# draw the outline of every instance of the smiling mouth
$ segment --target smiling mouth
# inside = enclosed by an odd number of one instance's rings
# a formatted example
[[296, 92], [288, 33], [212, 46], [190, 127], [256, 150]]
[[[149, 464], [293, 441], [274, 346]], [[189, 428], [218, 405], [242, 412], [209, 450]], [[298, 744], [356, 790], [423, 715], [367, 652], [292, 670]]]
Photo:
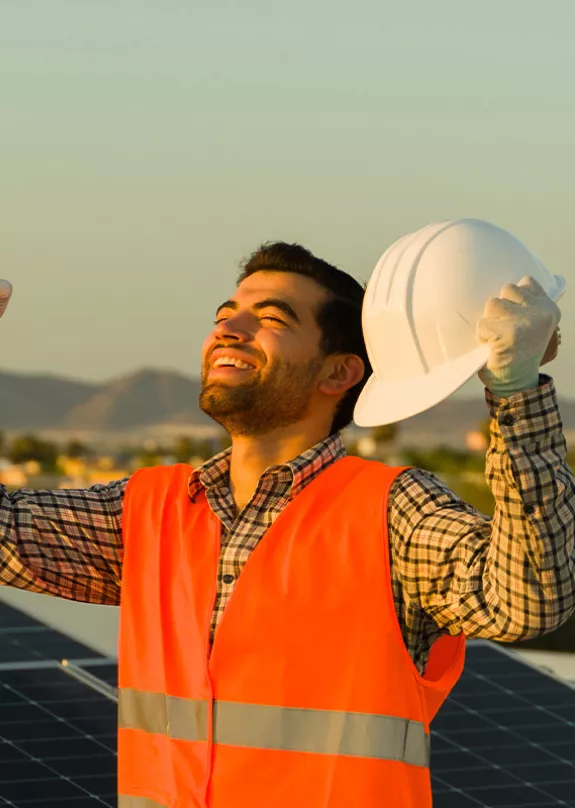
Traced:
[[243, 371], [243, 372], [255, 370], [255, 366], [238, 358], [225, 356], [219, 356], [212, 365], [211, 370], [216, 370]]

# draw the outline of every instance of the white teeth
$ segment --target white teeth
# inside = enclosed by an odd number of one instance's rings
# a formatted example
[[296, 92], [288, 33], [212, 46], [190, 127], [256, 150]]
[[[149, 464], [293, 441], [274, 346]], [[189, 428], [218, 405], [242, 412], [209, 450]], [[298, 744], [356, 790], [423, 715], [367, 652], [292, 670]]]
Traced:
[[247, 363], [235, 358], [223, 356], [216, 359], [216, 360], [213, 364], [214, 368], [231, 365], [240, 369], [244, 369], [248, 370], [253, 369], [253, 366]]

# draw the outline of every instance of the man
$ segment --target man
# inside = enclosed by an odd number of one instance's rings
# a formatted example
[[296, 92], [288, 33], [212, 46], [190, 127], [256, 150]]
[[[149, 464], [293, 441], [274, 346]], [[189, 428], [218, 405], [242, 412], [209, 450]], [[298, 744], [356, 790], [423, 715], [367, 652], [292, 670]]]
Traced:
[[[228, 431], [233, 446], [194, 471], [185, 466], [139, 470], [131, 479], [82, 491], [2, 493], [0, 579], [7, 585], [93, 603], [119, 604], [121, 592], [119, 776], [120, 808], [303, 806], [307, 808], [388, 805], [421, 808], [431, 805], [428, 765], [429, 722], [462, 671], [464, 636], [512, 640], [548, 632], [566, 620], [575, 605], [574, 545], [575, 484], [569, 469], [553, 383], [548, 377], [526, 377], [524, 369], [539, 366], [560, 313], [540, 315], [536, 296], [518, 286], [506, 289], [507, 303], [492, 301], [488, 326], [494, 348], [483, 378], [497, 390], [497, 367], [514, 365], [514, 332], [530, 347], [529, 363], [521, 350], [518, 392], [505, 388], [506, 399], [486, 392], [492, 425], [486, 475], [497, 504], [493, 521], [478, 513], [431, 475], [418, 469], [392, 469], [345, 455], [339, 431], [348, 424], [370, 367], [361, 330], [362, 288], [352, 278], [298, 246], [279, 243], [262, 246], [245, 265], [233, 296], [222, 303], [203, 349], [201, 408]], [[497, 333], [505, 332], [508, 349], [502, 351]]]

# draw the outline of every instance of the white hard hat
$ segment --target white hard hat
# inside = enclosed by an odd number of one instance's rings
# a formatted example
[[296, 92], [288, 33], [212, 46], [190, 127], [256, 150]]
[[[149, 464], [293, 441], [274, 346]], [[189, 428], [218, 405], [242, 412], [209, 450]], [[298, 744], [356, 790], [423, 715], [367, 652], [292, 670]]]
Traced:
[[361, 393], [354, 412], [354, 421], [360, 426], [376, 426], [395, 422], [425, 411], [451, 395], [486, 364], [490, 348], [476, 340], [476, 327], [488, 300], [498, 295], [505, 284], [516, 283], [525, 276], [532, 276], [552, 299], [557, 300], [565, 289], [565, 278], [550, 273], [523, 243], [506, 231], [487, 222], [473, 219], [457, 219], [431, 224], [398, 240], [381, 257], [368, 283], [363, 304], [363, 329], [368, 355], [374, 372]]

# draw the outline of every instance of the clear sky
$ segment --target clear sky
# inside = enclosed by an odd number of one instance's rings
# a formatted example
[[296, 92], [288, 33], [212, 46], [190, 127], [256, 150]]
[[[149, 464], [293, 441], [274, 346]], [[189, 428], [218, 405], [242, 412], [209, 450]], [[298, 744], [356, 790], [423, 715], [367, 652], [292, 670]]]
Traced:
[[553, 271], [567, 276], [568, 290], [563, 302], [563, 351], [553, 370], [561, 394], [575, 398], [575, 276], [573, 239], [575, 232], [575, 2], [571, 0], [453, 0], [385, 2], [381, 0], [283, 0], [0, 0], [0, 274], [14, 282], [15, 295], [1, 324], [1, 368], [62, 374], [98, 381], [143, 367], [169, 367], [197, 376], [201, 343], [212, 322], [215, 306], [233, 290], [238, 261], [266, 239], [298, 241], [366, 281], [383, 249], [404, 233], [436, 219], [469, 216], [491, 220], [522, 238]]

